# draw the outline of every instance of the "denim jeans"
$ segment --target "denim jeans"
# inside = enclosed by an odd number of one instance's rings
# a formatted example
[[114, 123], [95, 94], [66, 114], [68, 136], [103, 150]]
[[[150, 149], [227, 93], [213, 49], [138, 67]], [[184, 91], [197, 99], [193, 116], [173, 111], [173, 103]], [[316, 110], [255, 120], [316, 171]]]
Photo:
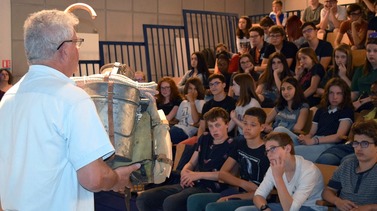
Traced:
[[[283, 209], [280, 203], [268, 203], [268, 205], [272, 211], [283, 211]], [[258, 210], [260, 209], [255, 206], [245, 206], [237, 209], [234, 211], [260, 211]], [[309, 207], [303, 206], [298, 210], [301, 211], [313, 211], [315, 210]]]
[[169, 131], [170, 133], [171, 141], [173, 144], [177, 144], [189, 138], [189, 136], [183, 131], [184, 130], [180, 128], [175, 126], [172, 126]]

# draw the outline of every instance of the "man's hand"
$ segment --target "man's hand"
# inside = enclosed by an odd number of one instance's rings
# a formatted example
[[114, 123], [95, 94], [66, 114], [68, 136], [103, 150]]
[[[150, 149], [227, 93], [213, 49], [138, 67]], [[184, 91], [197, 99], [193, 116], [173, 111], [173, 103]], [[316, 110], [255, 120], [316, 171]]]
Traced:
[[338, 209], [342, 211], [349, 211], [355, 209], [353, 208], [357, 208], [357, 205], [351, 201], [347, 200], [337, 199], [339, 200], [336, 200], [334, 204], [335, 204]]
[[137, 163], [130, 166], [126, 166], [117, 168], [114, 170], [117, 175], [118, 175], [118, 179], [117, 183], [113, 186], [112, 190], [115, 192], [124, 192], [125, 188], [130, 188], [132, 185], [130, 180], [130, 176], [132, 172], [140, 168], [141, 164]]

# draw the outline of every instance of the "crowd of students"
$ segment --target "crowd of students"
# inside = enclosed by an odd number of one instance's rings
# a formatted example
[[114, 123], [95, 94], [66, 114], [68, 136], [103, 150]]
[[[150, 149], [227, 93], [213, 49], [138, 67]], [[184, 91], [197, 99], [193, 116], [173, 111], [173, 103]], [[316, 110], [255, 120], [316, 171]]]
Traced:
[[[159, 108], [163, 109], [172, 125], [170, 130], [172, 142], [194, 145], [191, 157], [181, 170], [180, 183], [145, 190], [137, 198], [138, 210], [240, 210], [326, 210], [323, 206], [316, 205], [316, 201], [324, 199], [334, 204], [340, 210], [374, 210], [377, 206], [377, 198], [374, 194], [377, 190], [377, 138], [375, 134], [377, 130], [377, 34], [368, 26], [363, 5], [351, 4], [347, 8], [337, 5], [337, 0], [325, 0], [323, 5], [317, 0], [312, 0], [300, 19], [294, 16], [288, 17], [282, 10], [282, 2], [277, 0], [272, 3], [273, 11], [257, 25], [252, 25], [247, 16], [240, 17], [237, 32], [237, 52], [231, 54], [223, 43], [216, 46], [216, 65], [214, 73], [210, 74], [201, 53], [196, 51], [191, 57], [192, 69], [187, 72], [179, 84], [183, 92], [167, 78], [160, 79], [158, 90], [164, 98], [157, 101]], [[322, 175], [314, 163], [340, 165], [328, 184], [323, 184]], [[365, 64], [356, 68], [353, 64], [352, 52], [356, 49], [366, 49]], [[326, 34], [332, 31], [338, 34], [333, 43], [326, 41]], [[269, 199], [269, 194], [275, 187], [280, 203]], [[340, 43], [345, 33], [351, 44]], [[311, 121], [310, 130], [304, 131], [304, 126]], [[370, 7], [371, 2], [363, 0], [364, 5]], [[357, 196], [365, 193], [365, 198]], [[271, 108], [267, 114], [265, 108]]]

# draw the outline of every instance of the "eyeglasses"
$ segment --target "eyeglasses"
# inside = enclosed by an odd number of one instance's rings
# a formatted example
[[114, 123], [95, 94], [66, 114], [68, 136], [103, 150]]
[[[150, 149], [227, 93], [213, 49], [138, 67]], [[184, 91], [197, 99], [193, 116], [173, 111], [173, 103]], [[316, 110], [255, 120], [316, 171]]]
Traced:
[[272, 38], [278, 38], [282, 36], [281, 34], [270, 34], [269, 37]]
[[265, 152], [266, 156], [269, 152], [274, 153], [277, 148], [280, 147], [284, 147], [282, 146], [274, 146], [270, 147], [270, 149], [266, 150]]
[[161, 90], [170, 90], [170, 86], [168, 86], [162, 87], [161, 85]]
[[217, 81], [216, 82], [210, 83], [209, 82], [209, 87], [216, 86], [217, 86], [222, 82]]
[[79, 48], [81, 47], [82, 42], [84, 42], [84, 39], [82, 38], [78, 38], [76, 39], [66, 40], [61, 43], [57, 48], [58, 51], [62, 46], [64, 43], [69, 42], [76, 43], [76, 47]]
[[361, 14], [361, 12], [353, 12], [349, 14], [352, 16], [360, 16]]
[[314, 31], [314, 29], [313, 28], [309, 28], [301, 31], [303, 32], [301, 33], [305, 34], [306, 33], [310, 33]]
[[360, 144], [361, 148], [367, 148], [370, 144], [374, 144], [373, 142], [369, 142], [364, 140], [365, 141], [359, 141], [361, 142], [356, 141], [352, 141], [351, 144], [353, 148], [355, 148], [359, 146]]

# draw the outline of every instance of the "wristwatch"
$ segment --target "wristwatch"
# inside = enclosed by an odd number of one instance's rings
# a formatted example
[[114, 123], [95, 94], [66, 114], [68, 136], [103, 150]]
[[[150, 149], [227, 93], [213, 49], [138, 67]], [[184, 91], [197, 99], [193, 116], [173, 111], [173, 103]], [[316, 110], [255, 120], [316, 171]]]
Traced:
[[265, 204], [261, 206], [259, 210], [262, 211], [267, 209], [270, 207], [266, 204]]

